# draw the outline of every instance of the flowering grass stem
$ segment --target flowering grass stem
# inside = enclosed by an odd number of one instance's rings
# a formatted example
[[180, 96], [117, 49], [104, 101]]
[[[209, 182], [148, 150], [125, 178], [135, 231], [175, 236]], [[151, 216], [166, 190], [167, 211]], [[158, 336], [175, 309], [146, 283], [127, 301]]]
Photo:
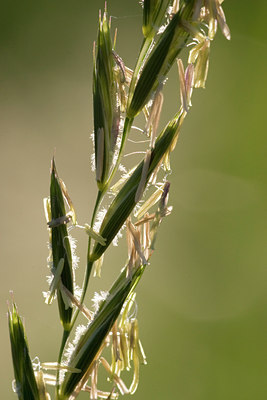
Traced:
[[[170, 183], [167, 179], [170, 169], [170, 156], [176, 145], [183, 122], [191, 108], [192, 91], [194, 87], [205, 87], [208, 71], [210, 46], [219, 25], [226, 38], [230, 39], [230, 34], [221, 5], [222, 0], [143, 0], [143, 39], [134, 70], [127, 67], [115, 48], [117, 37], [111, 38], [111, 26], [106, 3], [103, 15], [99, 12], [98, 33], [93, 52], [93, 66], [94, 152], [93, 156], [97, 193], [90, 223], [78, 224], [74, 207], [65, 184], [59, 176], [53, 158], [51, 166], [50, 195], [44, 202], [49, 238], [49, 251], [48, 264], [51, 274], [48, 291], [44, 293], [47, 305], [57, 299], [60, 322], [63, 330], [57, 363], [43, 363], [31, 360], [24, 328], [13, 300], [8, 315], [10, 338], [15, 378], [14, 390], [20, 400], [52, 400], [45, 386], [55, 385], [55, 400], [74, 400], [83, 391], [90, 393], [90, 399], [117, 399], [120, 394], [133, 394], [137, 389], [141, 364], [146, 364], [146, 358], [139, 336], [135, 289], [147, 266], [154, 251], [158, 229], [164, 218], [170, 215], [172, 207], [168, 206]], [[100, 276], [103, 258], [109, 246], [119, 235], [125, 226], [128, 251], [127, 258], [117, 278], [109, 290], [93, 295], [94, 310], [89, 310], [84, 303], [93, 268], [95, 276]], [[158, 135], [157, 130], [163, 105], [162, 91], [170, 69], [182, 51], [187, 52], [188, 60], [186, 68], [181, 59], [177, 60], [180, 86], [180, 103], [175, 114]], [[120, 165], [135, 119], [142, 111], [145, 119], [144, 127], [138, 131], [143, 149], [137, 153], [143, 156], [139, 163], [127, 170]], [[77, 290], [74, 270], [77, 266], [76, 245], [70, 233], [72, 227], [80, 228], [88, 235], [87, 262], [81, 289]], [[100, 368], [104, 368], [112, 385], [109, 393], [98, 389], [98, 372]], [[128, 388], [121, 377], [121, 372], [133, 369], [132, 380]], [[77, 318], [80, 312], [87, 320], [87, 325], [77, 326]], [[125, 170], [112, 187], [113, 181], [120, 170]], [[189, 52], [186, 46], [189, 39], [194, 45]], [[107, 210], [101, 211], [102, 202], [108, 203]], [[53, 375], [45, 372], [47, 367], [57, 372]], [[110, 348], [110, 363], [104, 356]]]

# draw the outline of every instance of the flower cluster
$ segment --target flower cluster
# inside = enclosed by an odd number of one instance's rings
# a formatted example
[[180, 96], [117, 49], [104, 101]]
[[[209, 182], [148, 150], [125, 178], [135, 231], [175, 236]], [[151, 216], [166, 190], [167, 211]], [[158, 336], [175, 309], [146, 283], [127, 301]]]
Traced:
[[[50, 196], [44, 201], [49, 237], [49, 249], [48, 266], [50, 270], [49, 289], [45, 294], [47, 305], [56, 297], [63, 331], [62, 341], [57, 363], [44, 363], [31, 361], [23, 325], [14, 304], [8, 314], [15, 379], [14, 389], [20, 399], [50, 400], [46, 385], [54, 385], [56, 400], [75, 399], [81, 391], [89, 392], [90, 399], [117, 399], [119, 394], [134, 393], [138, 385], [140, 364], [146, 364], [146, 357], [139, 338], [135, 288], [148, 265], [154, 250], [158, 229], [164, 217], [168, 216], [172, 209], [168, 204], [170, 184], [167, 178], [170, 172], [170, 156], [176, 145], [183, 122], [192, 105], [191, 101], [193, 88], [205, 87], [208, 71], [210, 46], [219, 25], [225, 37], [230, 40], [230, 34], [220, 0], [142, 0], [143, 14], [143, 41], [134, 69], [128, 68], [116, 50], [117, 32], [112, 39], [106, 4], [103, 15], [99, 13], [98, 34], [93, 53], [94, 70], [93, 74], [94, 148], [93, 161], [98, 192], [90, 223], [78, 224], [73, 205], [65, 185], [59, 177], [53, 158], [51, 169]], [[106, 250], [125, 226], [128, 249], [127, 260], [111, 289], [94, 296], [94, 309], [90, 311], [84, 303], [88, 284], [91, 274], [100, 277], [103, 260]], [[162, 130], [158, 131], [161, 112], [164, 104], [163, 90], [169, 71], [177, 59], [180, 88], [180, 105], [177, 97], [177, 111]], [[136, 116], [144, 114], [144, 128], [140, 129], [143, 159], [128, 171], [120, 165]], [[83, 229], [88, 237], [88, 255], [83, 284], [79, 292], [75, 281], [75, 268], [77, 264], [74, 242], [70, 235], [71, 228]], [[100, 367], [106, 370], [111, 386], [110, 391], [99, 390], [98, 373]], [[121, 373], [132, 368], [134, 373], [129, 387], [124, 383]], [[86, 325], [77, 326], [74, 340], [70, 340], [80, 312], [86, 319]], [[179, 56], [181, 52], [188, 53], [186, 67]], [[124, 171], [117, 181], [113, 182], [118, 171]], [[54, 369], [56, 374], [47, 374], [46, 369]], [[110, 348], [110, 361], [107, 355]], [[103, 201], [108, 204], [102, 207]]]

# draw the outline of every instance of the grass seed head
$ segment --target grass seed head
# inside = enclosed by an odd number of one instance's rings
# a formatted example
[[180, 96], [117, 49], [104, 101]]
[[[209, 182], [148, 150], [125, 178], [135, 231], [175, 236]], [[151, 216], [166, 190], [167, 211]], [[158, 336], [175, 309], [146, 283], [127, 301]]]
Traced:
[[[74, 274], [72, 266], [72, 257], [71, 246], [66, 225], [65, 223], [50, 227], [51, 233], [52, 257], [54, 271], [53, 276], [59, 275], [56, 273], [57, 267], [62, 266], [62, 270], [60, 276], [57, 280], [61, 279], [64, 286], [73, 294], [74, 292]], [[52, 221], [65, 217], [66, 213], [64, 201], [64, 196], [60, 180], [57, 173], [54, 159], [53, 158], [51, 169], [50, 197]], [[66, 331], [70, 328], [72, 312], [72, 307], [66, 307], [66, 303], [63, 298], [63, 296], [59, 288], [57, 286], [57, 296], [61, 323]]]
[[17, 308], [14, 302], [12, 303], [11, 309], [8, 310], [8, 320], [10, 340], [14, 371], [15, 378], [15, 382], [13, 385], [14, 390], [18, 396], [19, 400], [41, 400], [31, 360], [27, 341], [24, 327], [21, 318], [18, 313]]

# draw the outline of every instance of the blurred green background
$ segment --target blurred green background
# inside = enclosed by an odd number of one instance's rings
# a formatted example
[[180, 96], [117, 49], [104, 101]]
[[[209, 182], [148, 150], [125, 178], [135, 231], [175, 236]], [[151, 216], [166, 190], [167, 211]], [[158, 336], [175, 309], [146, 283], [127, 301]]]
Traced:
[[[229, 43], [219, 32], [212, 46], [210, 68], [206, 89], [194, 91], [192, 108], [185, 122], [178, 145], [172, 158], [171, 193], [170, 202], [174, 207], [173, 213], [161, 226], [155, 254], [138, 288], [138, 314], [141, 338], [148, 358], [148, 366], [141, 368], [140, 385], [134, 399], [229, 400], [264, 400], [267, 395], [267, 229], [266, 221], [267, 177], [266, 151], [267, 147], [266, 76], [267, 50], [266, 21], [267, 1], [261, 0], [254, 3], [250, 1], [225, 1], [224, 8], [233, 38]], [[58, 170], [68, 187], [81, 223], [89, 221], [95, 196], [95, 179], [90, 167], [92, 120], [92, 44], [97, 32], [98, 10], [105, 2], [88, 0], [24, 1], [1, 2], [0, 66], [1, 182], [1, 271], [0, 310], [1, 398], [8, 400], [17, 398], [11, 389], [13, 373], [6, 320], [6, 301], [12, 288], [20, 313], [24, 316], [32, 357], [38, 355], [43, 362], [56, 360], [61, 329], [58, 322], [56, 305], [45, 306], [41, 292], [47, 289], [46, 279], [47, 235], [41, 199], [48, 194], [50, 159], [55, 151]], [[109, 0], [109, 9], [113, 27], [118, 26], [118, 51], [128, 66], [133, 67], [141, 39], [141, 9], [137, 0]], [[125, 260], [125, 248], [111, 248], [103, 269], [103, 280], [92, 282], [99, 288], [107, 288]], [[173, 115], [179, 96], [176, 66], [165, 89], [164, 122]], [[85, 260], [86, 241], [82, 234], [76, 233], [80, 240], [78, 252], [81, 257], [81, 270]], [[91, 283], [89, 290], [90, 294], [96, 289]]]

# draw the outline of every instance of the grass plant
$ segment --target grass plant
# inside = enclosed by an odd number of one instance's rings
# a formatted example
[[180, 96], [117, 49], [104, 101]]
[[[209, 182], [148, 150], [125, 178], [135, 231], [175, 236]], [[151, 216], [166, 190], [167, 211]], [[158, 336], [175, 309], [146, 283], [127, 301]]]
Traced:
[[[93, 109], [94, 119], [93, 142], [94, 148], [93, 159], [96, 181], [96, 200], [90, 223], [79, 224], [66, 186], [58, 174], [54, 157], [51, 164], [50, 196], [43, 200], [50, 242], [49, 249], [48, 266], [50, 270], [49, 289], [44, 295], [47, 305], [57, 301], [60, 321], [62, 328], [62, 340], [56, 362], [42, 362], [37, 358], [31, 359], [23, 323], [13, 300], [8, 313], [11, 346], [15, 377], [13, 387], [19, 399], [49, 400], [51, 396], [48, 391], [49, 386], [55, 386], [55, 400], [76, 399], [82, 391], [87, 392], [90, 399], [116, 399], [121, 395], [135, 393], [138, 385], [140, 364], [146, 364], [146, 358], [139, 336], [138, 323], [135, 311], [136, 295], [135, 288], [149, 264], [154, 251], [157, 231], [163, 219], [171, 213], [172, 208], [168, 206], [170, 165], [170, 157], [176, 145], [183, 122], [190, 109], [193, 88], [205, 87], [208, 70], [210, 46], [219, 25], [225, 37], [230, 40], [230, 32], [225, 19], [220, 0], [143, 0], [141, 4], [143, 11], [143, 40], [134, 69], [128, 68], [116, 50], [117, 33], [113, 34], [106, 3], [103, 13], [99, 14], [98, 33], [93, 52]], [[89, 310], [85, 303], [87, 288], [91, 275], [100, 276], [105, 252], [124, 228], [128, 249], [127, 260], [109, 291], [95, 295], [95, 310]], [[169, 71], [177, 62], [180, 85], [180, 102], [177, 106], [177, 111], [162, 130], [158, 131], [161, 110], [163, 106], [163, 88], [167, 81]], [[140, 162], [127, 171], [121, 163], [134, 124], [140, 125], [139, 114], [143, 114], [143, 125], [139, 130], [144, 153]], [[88, 250], [83, 282], [80, 289], [75, 280], [76, 257], [74, 241], [69, 233], [81, 228], [88, 237]], [[98, 383], [98, 368], [105, 369], [110, 383], [110, 391], [102, 391]], [[132, 383], [128, 387], [120, 376], [123, 370], [132, 371]], [[83, 326], [77, 325], [77, 316], [82, 313], [86, 321]], [[104, 201], [108, 206], [104, 214], [100, 208]], [[180, 57], [182, 53], [187, 60], [186, 67]], [[106, 355], [106, 348], [110, 350], [110, 360]], [[50, 368], [53, 372], [47, 373]]]

